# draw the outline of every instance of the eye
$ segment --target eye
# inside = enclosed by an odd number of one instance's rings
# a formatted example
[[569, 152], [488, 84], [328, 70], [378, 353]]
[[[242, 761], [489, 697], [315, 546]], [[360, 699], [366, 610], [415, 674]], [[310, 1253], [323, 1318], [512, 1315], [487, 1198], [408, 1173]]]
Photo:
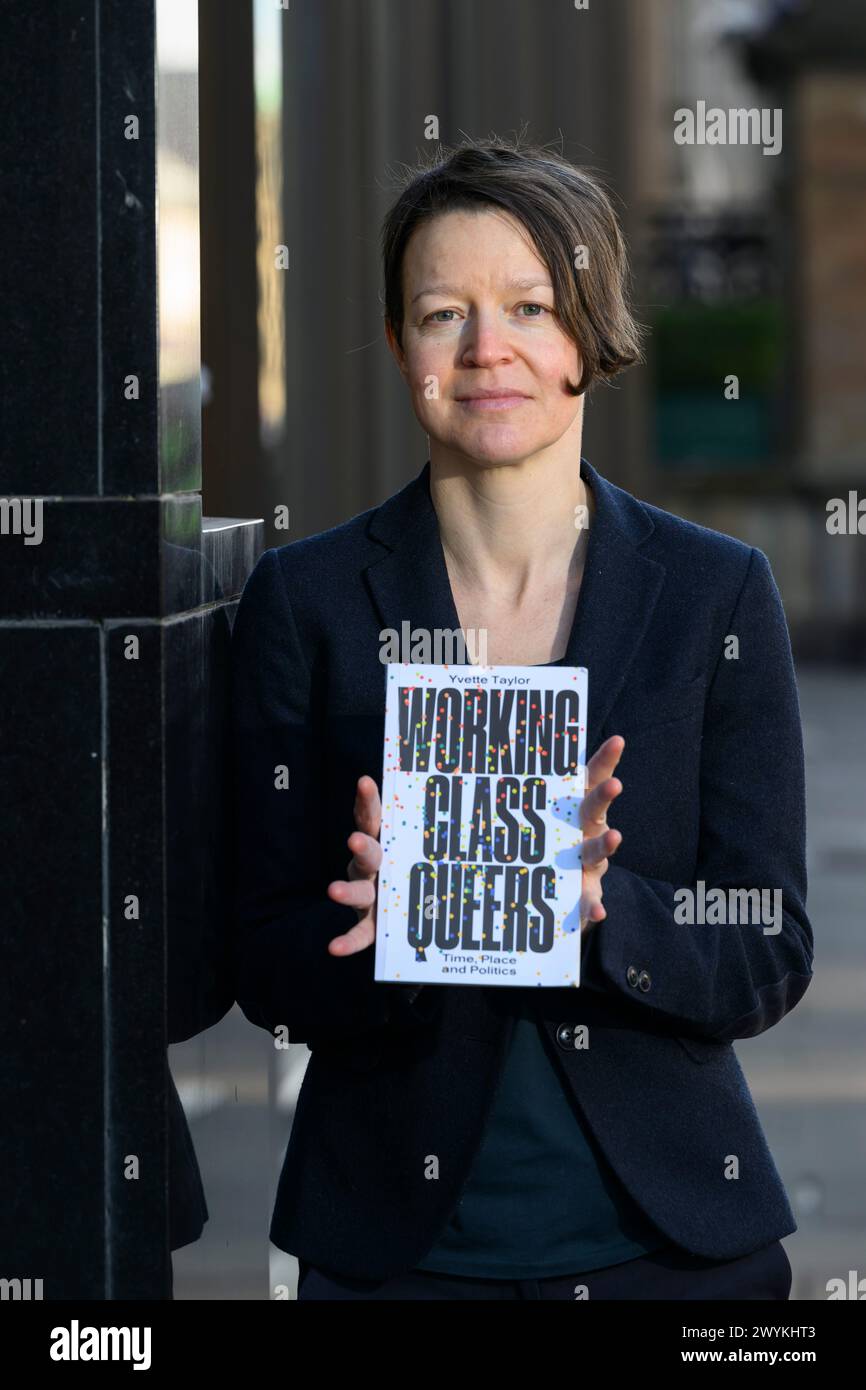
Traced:
[[456, 311], [452, 309], [442, 309], [444, 310], [434, 311], [423, 319], [421, 323], [425, 323], [429, 321], [445, 322], [449, 322], [452, 320], [444, 320], [435, 318], [439, 314], [454, 314]]
[[545, 306], [536, 302], [528, 302], [518, 306], [518, 308], [523, 308], [538, 309], [542, 311], [541, 313], [528, 315], [525, 317], [536, 318], [540, 318], [545, 313], [551, 313], [552, 311]]

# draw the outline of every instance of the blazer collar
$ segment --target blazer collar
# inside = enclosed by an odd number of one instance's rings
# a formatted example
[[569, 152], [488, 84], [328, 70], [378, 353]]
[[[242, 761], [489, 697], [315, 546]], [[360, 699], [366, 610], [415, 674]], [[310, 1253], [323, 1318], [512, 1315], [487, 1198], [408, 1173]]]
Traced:
[[[587, 740], [587, 757], [595, 752], [606, 716], [624, 685], [631, 666], [645, 635], [664, 582], [665, 566], [641, 554], [639, 548], [655, 529], [648, 510], [633, 496], [604, 479], [584, 458], [580, 460], [581, 477], [592, 490], [596, 505], [589, 536], [583, 578], [565, 656], [565, 664], [586, 667], [589, 674]], [[401, 632], [402, 623], [408, 620], [413, 629], [459, 629], [460, 623], [453, 598], [430, 489], [429, 459], [415, 479], [375, 510], [368, 525], [368, 535], [387, 549], [366, 567], [366, 579], [383, 627]]]

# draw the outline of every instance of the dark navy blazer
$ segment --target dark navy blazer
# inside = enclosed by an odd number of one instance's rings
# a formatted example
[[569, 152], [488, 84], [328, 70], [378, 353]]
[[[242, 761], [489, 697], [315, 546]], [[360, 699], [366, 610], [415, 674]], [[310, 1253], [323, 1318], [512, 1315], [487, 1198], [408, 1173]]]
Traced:
[[[601, 885], [607, 916], [583, 942], [581, 988], [533, 990], [584, 1116], [621, 1182], [667, 1238], [695, 1254], [720, 1260], [743, 1256], [797, 1228], [731, 1042], [772, 1028], [802, 998], [812, 974], [812, 933], [806, 913], [804, 767], [797, 691], [783, 607], [763, 552], [637, 500], [580, 461], [597, 503], [566, 660], [589, 669], [588, 756], [612, 733], [627, 741], [617, 772], [624, 785], [608, 816], [624, 837]], [[346, 875], [356, 781], [364, 773], [381, 782], [386, 669], [379, 656], [383, 628], [459, 629], [430, 492], [429, 464], [386, 503], [320, 535], [265, 552], [250, 576], [236, 615], [232, 652], [237, 831], [236, 996], [249, 1021], [311, 1047], [269, 1231], [274, 1244], [326, 1269], [381, 1280], [412, 1268], [436, 1241], [459, 1197], [481, 1138], [522, 990], [511, 987], [375, 984], [373, 947], [346, 959], [329, 956], [326, 943], [356, 922], [355, 910], [327, 899], [326, 884]], [[782, 930], [768, 934], [760, 924], [684, 925], [674, 919], [674, 892], [701, 880], [710, 887], [782, 890]], [[589, 1047], [574, 1047], [576, 1024], [588, 1025]], [[289, 768], [289, 790], [277, 790], [279, 766]], [[738, 638], [738, 658], [724, 654], [728, 637]]]

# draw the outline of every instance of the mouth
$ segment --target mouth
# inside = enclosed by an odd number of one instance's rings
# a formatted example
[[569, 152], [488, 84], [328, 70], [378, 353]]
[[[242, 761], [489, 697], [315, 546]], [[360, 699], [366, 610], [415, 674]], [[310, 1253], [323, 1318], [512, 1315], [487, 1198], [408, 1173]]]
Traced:
[[529, 398], [519, 393], [505, 392], [495, 392], [487, 394], [482, 393], [457, 399], [457, 401], [464, 409], [472, 411], [509, 410], [525, 403]]

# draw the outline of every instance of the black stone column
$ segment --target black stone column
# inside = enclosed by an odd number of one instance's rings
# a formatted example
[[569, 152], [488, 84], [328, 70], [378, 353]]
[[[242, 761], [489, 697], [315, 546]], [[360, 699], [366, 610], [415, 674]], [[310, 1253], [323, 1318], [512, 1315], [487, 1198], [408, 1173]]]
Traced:
[[168, 1073], [165, 1048], [215, 1023], [233, 1003], [227, 953], [227, 650], [232, 609], [263, 542], [263, 523], [201, 518], [196, 0], [87, 0], [80, 4], [5, 0], [0, 17], [4, 250], [0, 265], [4, 344], [0, 360], [0, 825], [3, 849], [0, 879], [0, 1280], [41, 1281], [44, 1299], [129, 1299], [167, 1296], [170, 1248], [195, 1237], [202, 1219], [185, 1124]]

